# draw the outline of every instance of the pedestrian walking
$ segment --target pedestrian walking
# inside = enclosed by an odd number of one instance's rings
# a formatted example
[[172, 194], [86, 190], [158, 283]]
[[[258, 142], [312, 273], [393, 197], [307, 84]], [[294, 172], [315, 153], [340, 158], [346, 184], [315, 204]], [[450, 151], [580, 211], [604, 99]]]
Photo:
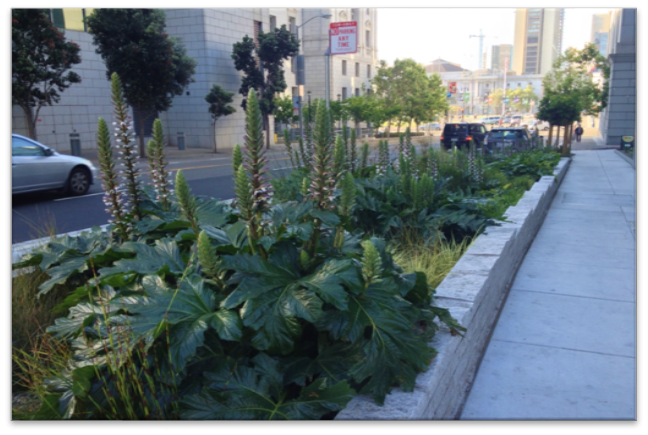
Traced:
[[581, 142], [581, 138], [584, 130], [583, 129], [579, 123], [576, 129], [575, 128], [576, 140], [577, 142]]

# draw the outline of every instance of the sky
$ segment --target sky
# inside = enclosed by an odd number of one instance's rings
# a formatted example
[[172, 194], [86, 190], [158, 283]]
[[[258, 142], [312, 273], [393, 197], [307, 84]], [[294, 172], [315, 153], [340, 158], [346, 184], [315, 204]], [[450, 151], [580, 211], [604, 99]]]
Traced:
[[[411, 58], [424, 65], [439, 57], [450, 62], [459, 63], [462, 67], [473, 70], [479, 68], [479, 38], [469, 36], [484, 34], [483, 48], [488, 54], [486, 67], [490, 65], [490, 46], [501, 44], [513, 44], [515, 23], [515, 9], [508, 8], [379, 8], [377, 20], [378, 58], [392, 64], [395, 59]], [[580, 49], [590, 38], [592, 15], [609, 12], [612, 8], [566, 8], [563, 38], [563, 49], [573, 46]]]

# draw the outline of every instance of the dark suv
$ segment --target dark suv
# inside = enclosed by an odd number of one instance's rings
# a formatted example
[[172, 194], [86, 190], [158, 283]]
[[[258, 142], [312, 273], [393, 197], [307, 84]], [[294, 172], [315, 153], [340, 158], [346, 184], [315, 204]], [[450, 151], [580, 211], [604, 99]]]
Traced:
[[531, 145], [531, 138], [526, 128], [524, 127], [509, 127], [505, 128], [494, 128], [488, 133], [484, 141], [485, 149], [486, 152], [491, 153], [509, 148], [516, 151], [528, 149]]
[[482, 146], [487, 130], [484, 124], [480, 123], [447, 123], [440, 138], [440, 142], [444, 146], [446, 150], [450, 150], [454, 146], [468, 148], [471, 138], [474, 142], [476, 147], [480, 148]]

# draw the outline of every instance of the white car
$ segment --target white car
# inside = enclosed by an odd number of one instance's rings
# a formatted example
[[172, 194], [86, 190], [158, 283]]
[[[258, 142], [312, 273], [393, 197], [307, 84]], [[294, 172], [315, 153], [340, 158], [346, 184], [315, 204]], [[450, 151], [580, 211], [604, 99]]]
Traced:
[[17, 134], [12, 134], [12, 194], [46, 190], [59, 190], [71, 195], [83, 195], [87, 193], [97, 175], [98, 171], [89, 160], [78, 157], [60, 154], [38, 142]]

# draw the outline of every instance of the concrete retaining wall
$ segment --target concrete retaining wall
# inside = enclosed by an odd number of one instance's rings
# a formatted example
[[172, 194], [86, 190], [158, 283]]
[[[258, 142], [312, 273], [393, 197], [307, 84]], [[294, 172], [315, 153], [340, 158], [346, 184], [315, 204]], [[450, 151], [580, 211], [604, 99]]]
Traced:
[[418, 376], [413, 392], [404, 392], [397, 388], [386, 398], [384, 407], [376, 405], [370, 396], [356, 396], [335, 419], [342, 420], [399, 420], [456, 419], [460, 412], [487, 346], [497, 318], [523, 258], [540, 227], [558, 188], [567, 171], [571, 159], [563, 158], [554, 170], [554, 176], [543, 176], [520, 200], [516, 205], [507, 209], [508, 222], [499, 227], [491, 227], [476, 239], [436, 290], [435, 303], [450, 310], [451, 314], [467, 329], [464, 337], [452, 337], [446, 327], [438, 332], [430, 345], [437, 349], [439, 353], [428, 370]]

